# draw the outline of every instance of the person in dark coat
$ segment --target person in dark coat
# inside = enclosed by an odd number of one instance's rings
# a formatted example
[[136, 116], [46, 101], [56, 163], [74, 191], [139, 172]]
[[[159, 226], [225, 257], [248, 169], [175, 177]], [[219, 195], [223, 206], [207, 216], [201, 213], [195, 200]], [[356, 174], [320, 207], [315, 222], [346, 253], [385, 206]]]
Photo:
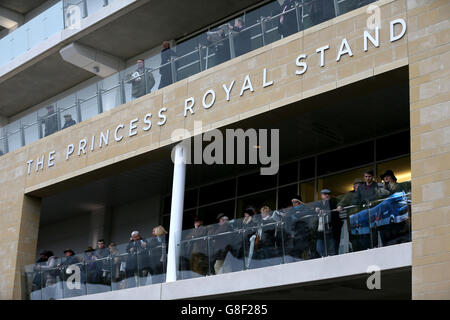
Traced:
[[128, 287], [133, 287], [137, 285], [137, 284], [134, 278], [137, 277], [141, 280], [141, 284], [144, 284], [150, 269], [150, 262], [149, 249], [147, 240], [143, 239], [138, 231], [133, 231], [131, 234], [131, 238], [126, 248], [127, 255], [126, 264], [126, 276], [128, 279]]
[[110, 251], [109, 250], [106, 246], [105, 241], [101, 239], [97, 241], [97, 247], [94, 254], [97, 258], [99, 260], [97, 263], [101, 271], [101, 281], [103, 284], [110, 285], [111, 277], [110, 278], [111, 266], [111, 261], [107, 259], [110, 255]]
[[353, 201], [353, 205], [362, 205], [376, 200], [380, 198], [379, 186], [374, 179], [374, 175], [373, 170], [369, 170], [364, 173], [364, 179], [365, 183], [360, 186], [356, 192]]
[[152, 276], [152, 283], [160, 283], [164, 281], [164, 277], [166, 268], [167, 254], [166, 256], [167, 242], [167, 231], [160, 225], [152, 229], [152, 236], [148, 243], [150, 258], [150, 272]]
[[80, 289], [74, 288], [70, 288], [67, 282], [69, 279], [69, 277], [76, 273], [75, 268], [80, 268], [80, 272], [82, 268], [82, 259], [76, 256], [74, 251], [69, 248], [64, 250], [64, 257], [61, 262], [58, 266], [60, 269], [60, 276], [63, 282], [64, 297], [72, 297], [80, 295], [83, 293], [82, 287], [84, 284], [85, 279], [81, 278], [80, 281]]
[[184, 252], [181, 254], [189, 261], [185, 261], [186, 265], [185, 270], [188, 264], [189, 265], [189, 269], [193, 272], [199, 275], [207, 275], [209, 272], [207, 250], [207, 240], [201, 239], [207, 235], [207, 229], [203, 225], [203, 220], [199, 217], [194, 217], [194, 228], [190, 230], [188, 234], [186, 235], [185, 240], [191, 240], [186, 243]]
[[285, 0], [279, 9], [281, 14], [278, 19], [278, 30], [279, 34], [283, 36], [283, 38], [298, 32], [297, 19], [295, 8], [295, 0]]
[[341, 230], [343, 223], [339, 216], [339, 212], [336, 210], [337, 206], [337, 199], [331, 196], [331, 192], [328, 188], [321, 190], [321, 200], [315, 203], [315, 210], [318, 215], [318, 226], [317, 233], [316, 250], [319, 255], [323, 257], [329, 255], [338, 255]]
[[58, 122], [57, 115], [55, 112], [54, 107], [55, 106], [51, 105], [47, 107], [47, 114], [43, 120], [43, 123], [45, 127], [44, 135], [45, 137], [50, 135], [57, 131], [58, 131]]
[[65, 114], [64, 117], [65, 122], [62, 129], [64, 129], [76, 124], [76, 121], [72, 119], [72, 118], [71, 114]]
[[168, 41], [164, 41], [162, 45], [163, 48], [161, 52], [161, 66], [159, 70], [159, 72], [161, 76], [160, 83], [158, 89], [160, 89], [169, 85], [173, 83], [175, 81], [172, 77], [172, 69], [170, 61], [174, 58], [177, 57], [176, 53], [170, 48], [170, 44]]
[[280, 242], [281, 239], [280, 234], [277, 229], [276, 221], [272, 217], [271, 213], [271, 209], [267, 206], [263, 206], [260, 210], [261, 213], [260, 228], [258, 231], [258, 241], [257, 248], [256, 257], [261, 260], [273, 258], [279, 256]]
[[213, 64], [207, 67], [212, 67], [220, 64], [230, 59], [230, 45], [228, 36], [228, 32], [230, 29], [230, 24], [225, 24], [218, 27], [217, 31], [212, 31], [207, 33], [207, 38], [209, 49], [214, 55]]
[[232, 230], [229, 223], [229, 218], [223, 213], [221, 213], [216, 217], [219, 222], [211, 232], [212, 237], [214, 243], [213, 256], [214, 268], [215, 274], [220, 274], [230, 272], [229, 268], [225, 265], [225, 259], [227, 254], [231, 249], [231, 244], [232, 240], [229, 234], [223, 234]]
[[235, 54], [236, 57], [246, 53], [250, 51], [250, 44], [251, 46], [250, 37], [250, 32], [249, 30], [243, 31], [245, 28], [245, 24], [243, 19], [241, 18], [236, 18], [232, 27], [230, 24], [230, 30], [232, 31], [233, 35]]

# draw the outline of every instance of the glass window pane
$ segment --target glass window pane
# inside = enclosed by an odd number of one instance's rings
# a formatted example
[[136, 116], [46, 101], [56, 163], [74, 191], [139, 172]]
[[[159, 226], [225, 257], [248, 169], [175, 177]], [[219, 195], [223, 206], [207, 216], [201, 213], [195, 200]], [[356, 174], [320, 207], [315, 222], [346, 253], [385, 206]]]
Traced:
[[102, 103], [103, 111], [111, 110], [112, 109], [121, 104], [121, 99], [120, 86], [116, 86], [116, 87], [107, 91], [102, 92]]
[[354, 167], [374, 162], [374, 145], [372, 141], [368, 142], [345, 148], [317, 156], [318, 176], [319, 176]]
[[199, 204], [202, 205], [228, 199], [235, 196], [235, 179], [229, 180], [206, 186], [200, 188], [200, 197]]
[[21, 147], [22, 145], [21, 137], [21, 133], [20, 130], [10, 134], [8, 136], [8, 148], [9, 152], [11, 152]]
[[219, 213], [223, 213], [229, 217], [229, 219], [233, 219], [234, 217], [234, 200], [231, 200], [208, 206], [199, 208], [198, 211], [198, 216], [202, 218], [204, 222], [204, 225], [208, 225], [211, 224], [216, 223], [218, 222], [216, 218]]
[[298, 195], [298, 184], [295, 184], [279, 188], [278, 191], [278, 205], [276, 209], [281, 209], [286, 208], [292, 206], [291, 200], [297, 195]]
[[410, 132], [406, 131], [397, 134], [382, 138], [377, 140], [376, 150], [377, 156], [377, 160], [382, 160], [403, 155], [410, 154]]
[[311, 178], [315, 177], [315, 159], [313, 156], [312, 158], [304, 159], [300, 161], [300, 180], [310, 179]]
[[39, 131], [39, 124], [36, 122], [30, 126], [24, 128], [25, 143], [26, 145], [38, 140], [40, 136]]
[[[377, 172], [378, 178], [382, 174], [388, 170], [392, 170], [397, 179], [397, 182], [405, 182], [411, 180], [411, 160], [410, 155], [406, 157], [402, 158], [381, 163], [377, 164]], [[376, 179], [381, 181], [381, 178]]]
[[87, 100], [84, 100], [84, 102], [80, 103], [81, 117], [81, 121], [83, 121], [92, 117], [93, 117], [99, 113], [97, 99], [97, 95], [92, 98]]
[[364, 171], [373, 169], [372, 166], [356, 169], [323, 178], [318, 179], [318, 188], [317, 192], [318, 199], [320, 196], [319, 191], [325, 188], [331, 190], [333, 196], [341, 196], [347, 193], [353, 189], [353, 183], [356, 178], [363, 179]]
[[184, 203], [184, 209], [187, 209], [195, 207], [197, 205], [198, 189], [194, 189], [185, 192]]
[[298, 182], [298, 162], [294, 162], [292, 163], [291, 163], [280, 166], [279, 171], [279, 184], [280, 186], [294, 182]]
[[307, 203], [315, 201], [315, 184], [313, 179], [312, 181], [306, 182], [300, 184], [300, 193], [303, 202]]

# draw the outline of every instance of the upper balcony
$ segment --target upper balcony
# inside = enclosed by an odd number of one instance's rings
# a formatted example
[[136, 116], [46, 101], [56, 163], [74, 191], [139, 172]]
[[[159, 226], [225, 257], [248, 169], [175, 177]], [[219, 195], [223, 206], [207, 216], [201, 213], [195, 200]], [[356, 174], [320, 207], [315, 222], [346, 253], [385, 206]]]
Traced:
[[255, 0], [230, 1], [226, 3], [218, 1], [213, 5], [204, 6], [204, 1], [199, 0], [183, 2], [173, 0], [165, 1], [135, 0], [62, 0], [0, 40], [0, 95], [2, 99], [0, 106], [0, 116], [9, 118], [78, 84], [97, 75], [93, 70], [87, 71], [63, 60], [59, 52], [62, 48], [75, 41], [101, 53], [116, 58], [118, 62], [123, 62], [149, 49], [155, 47], [167, 39], [178, 39], [207, 26], [259, 2]]
[[[139, 67], [133, 65], [109, 76], [84, 86], [78, 91], [52, 99], [44, 108], [16, 119], [0, 130], [0, 149], [3, 153], [12, 151], [64, 128], [87, 119], [105, 111], [198, 73], [241, 55], [365, 5], [374, 1], [334, 1], [330, 6], [322, 0], [292, 1], [287, 8], [280, 6], [279, 1], [271, 1], [262, 6], [239, 13], [197, 34], [167, 50], [145, 56], [143, 62]], [[178, 19], [176, 25], [170, 24], [162, 30], [156, 27], [155, 23], [167, 25], [162, 21], [151, 21], [150, 17], [175, 7], [168, 1], [165, 5], [152, 3], [143, 4], [139, 1], [130, 6], [138, 6], [134, 10], [124, 13], [113, 6], [120, 3], [120, 0], [108, 4], [120, 17], [113, 21], [107, 20], [116, 18], [108, 16], [103, 23], [98, 23], [101, 19], [94, 14], [93, 31], [88, 27], [84, 28], [71, 38], [67, 36], [70, 41], [77, 40], [72, 46], [65, 47], [61, 52], [57, 50], [40, 62], [0, 84], [0, 93], [3, 98], [0, 107], [0, 115], [9, 116], [29, 107], [31, 100], [40, 101], [65, 87], [90, 77], [99, 72], [99, 66], [94, 63], [85, 65], [83, 69], [65, 61], [61, 56], [68, 55], [85, 50], [91, 53], [102, 52], [111, 57], [119, 57], [119, 61], [126, 59], [155, 46], [163, 40], [187, 35], [182, 32], [209, 23], [213, 18], [218, 21], [233, 8], [237, 10], [245, 6], [249, 6], [252, 1], [242, 1], [223, 10], [216, 10], [210, 14], [206, 14], [211, 8], [194, 11], [199, 8], [196, 3], [190, 3], [188, 11], [197, 13], [189, 19]], [[55, 49], [61, 48], [69, 41], [63, 41]], [[97, 5], [97, 14], [101, 15], [102, 9]], [[82, 11], [83, 16], [90, 12], [89, 8]], [[215, 4], [213, 8], [220, 8], [222, 4]], [[64, 30], [72, 34], [77, 30]], [[63, 8], [75, 8], [67, 4]], [[27, 95], [20, 94], [26, 90]], [[188, 23], [190, 28], [184, 28]], [[29, 104], [25, 99], [31, 99]]]

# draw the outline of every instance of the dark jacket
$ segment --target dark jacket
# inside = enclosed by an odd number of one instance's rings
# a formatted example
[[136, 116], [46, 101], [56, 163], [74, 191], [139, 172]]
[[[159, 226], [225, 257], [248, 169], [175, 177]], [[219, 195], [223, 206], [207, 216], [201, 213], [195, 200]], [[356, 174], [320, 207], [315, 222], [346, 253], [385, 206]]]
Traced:
[[64, 123], [64, 125], [62, 129], [64, 129], [76, 124], [76, 121], [72, 119], [71, 120]]
[[367, 184], [362, 184], [357, 190], [353, 199], [353, 204], [356, 205], [361, 205], [366, 203], [369, 202], [377, 200], [379, 198], [378, 185], [375, 181], [371, 185], [367, 186]]
[[315, 232], [315, 228], [317, 224], [317, 215], [313, 209], [303, 204], [292, 208], [287, 212], [286, 217], [286, 231], [293, 236], [293, 244], [295, 249], [301, 251], [311, 246], [311, 242], [313, 241], [313, 236]]
[[45, 135], [45, 137], [50, 135], [57, 131], [58, 131], [58, 122], [57, 115], [58, 114], [54, 113], [50, 115], [47, 115], [43, 122], [44, 122], [45, 128], [44, 137]]
[[261, 227], [261, 229], [259, 233], [260, 238], [259, 241], [259, 246], [260, 248], [265, 247], [275, 247], [276, 241], [277, 231], [277, 227], [275, 223], [277, 221], [273, 220], [270, 216], [264, 220], [265, 219], [261, 219], [260, 223]]
[[159, 88], [160, 89], [164, 87], [173, 83], [172, 75], [172, 71], [170, 62], [172, 58], [177, 56], [175, 52], [171, 49], [170, 48], [166, 48], [161, 51], [161, 66], [159, 70], [161, 77]]
[[[295, 2], [292, 0], [285, 0], [283, 4], [280, 9], [279, 13], [282, 13], [286, 8], [286, 11], [291, 10], [292, 10], [278, 17], [278, 32], [284, 37], [286, 37], [295, 33], [298, 32], [297, 21], [296, 11], [291, 9], [295, 8]], [[283, 17], [283, 22], [281, 22], [281, 17]]]
[[184, 257], [188, 258], [194, 253], [200, 253], [207, 254], [207, 240], [201, 239], [208, 234], [206, 227], [202, 225], [197, 228], [194, 228], [189, 231], [185, 237], [185, 240], [192, 240], [185, 243], [184, 249], [181, 253]]
[[227, 254], [231, 249], [232, 238], [233, 234], [221, 234], [231, 231], [231, 228], [228, 222], [222, 224], [218, 224], [214, 230], [213, 230], [211, 235], [213, 235], [212, 239], [212, 243], [214, 255], [214, 260], [224, 260]]
[[[128, 253], [126, 263], [126, 271], [134, 271], [146, 269], [150, 268], [150, 261], [148, 241], [142, 238], [136, 242], [131, 240], [128, 244], [126, 248], [126, 252]], [[142, 245], [144, 242], [148, 245], [144, 248]], [[131, 250], [133, 247], [133, 251]]]

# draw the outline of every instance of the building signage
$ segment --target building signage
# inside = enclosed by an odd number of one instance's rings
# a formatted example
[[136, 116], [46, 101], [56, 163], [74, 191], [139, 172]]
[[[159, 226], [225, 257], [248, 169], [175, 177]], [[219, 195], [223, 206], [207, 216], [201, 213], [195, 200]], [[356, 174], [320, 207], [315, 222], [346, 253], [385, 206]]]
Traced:
[[[105, 148], [111, 143], [119, 143], [130, 137], [136, 136], [139, 131], [148, 131], [152, 129], [153, 124], [152, 120], [154, 116], [150, 112], [139, 118], [133, 119], [126, 123], [118, 123], [117, 126], [111, 128], [98, 134], [83, 138], [66, 146], [65, 150], [52, 150], [46, 154], [42, 154], [35, 159], [31, 159], [27, 161], [27, 172], [29, 176], [33, 171], [37, 172], [47, 167], [52, 167], [56, 165], [55, 156], [57, 152], [63, 152], [63, 160], [68, 161], [75, 157], [82, 157], [92, 150]], [[184, 117], [188, 117], [194, 115], [197, 108], [211, 109], [214, 105], [216, 100], [216, 92], [212, 89], [207, 89], [203, 95], [201, 101], [196, 101], [194, 97], [186, 97], [184, 104]], [[243, 80], [242, 87], [236, 88], [236, 80], [221, 85], [226, 97], [227, 103], [231, 98], [231, 92], [234, 90], [239, 90], [239, 97], [243, 96], [248, 92], [254, 92], [255, 88], [252, 82], [250, 75], [246, 75]], [[402, 38], [406, 32], [406, 23], [404, 19], [396, 19], [389, 22], [389, 38], [390, 42], [394, 42]], [[380, 28], [376, 27], [370, 32], [365, 30], [363, 34], [363, 48], [364, 52], [368, 51], [370, 45], [378, 49], [380, 42], [379, 35]], [[344, 55], [353, 56], [353, 51], [345, 36], [341, 41], [340, 45], [336, 52], [335, 61], [339, 62]], [[297, 67], [295, 72], [299, 77], [308, 71], [308, 56], [302, 53], [297, 56], [295, 63]], [[330, 54], [327, 52], [330, 48], [329, 43], [316, 49], [315, 53], [320, 55], [319, 63], [320, 67], [325, 67], [326, 61]], [[167, 123], [166, 106], [159, 109], [157, 116], [157, 126], [163, 126]], [[264, 67], [262, 77], [262, 85], [261, 89], [276, 85], [274, 81], [269, 79], [267, 69]]]

